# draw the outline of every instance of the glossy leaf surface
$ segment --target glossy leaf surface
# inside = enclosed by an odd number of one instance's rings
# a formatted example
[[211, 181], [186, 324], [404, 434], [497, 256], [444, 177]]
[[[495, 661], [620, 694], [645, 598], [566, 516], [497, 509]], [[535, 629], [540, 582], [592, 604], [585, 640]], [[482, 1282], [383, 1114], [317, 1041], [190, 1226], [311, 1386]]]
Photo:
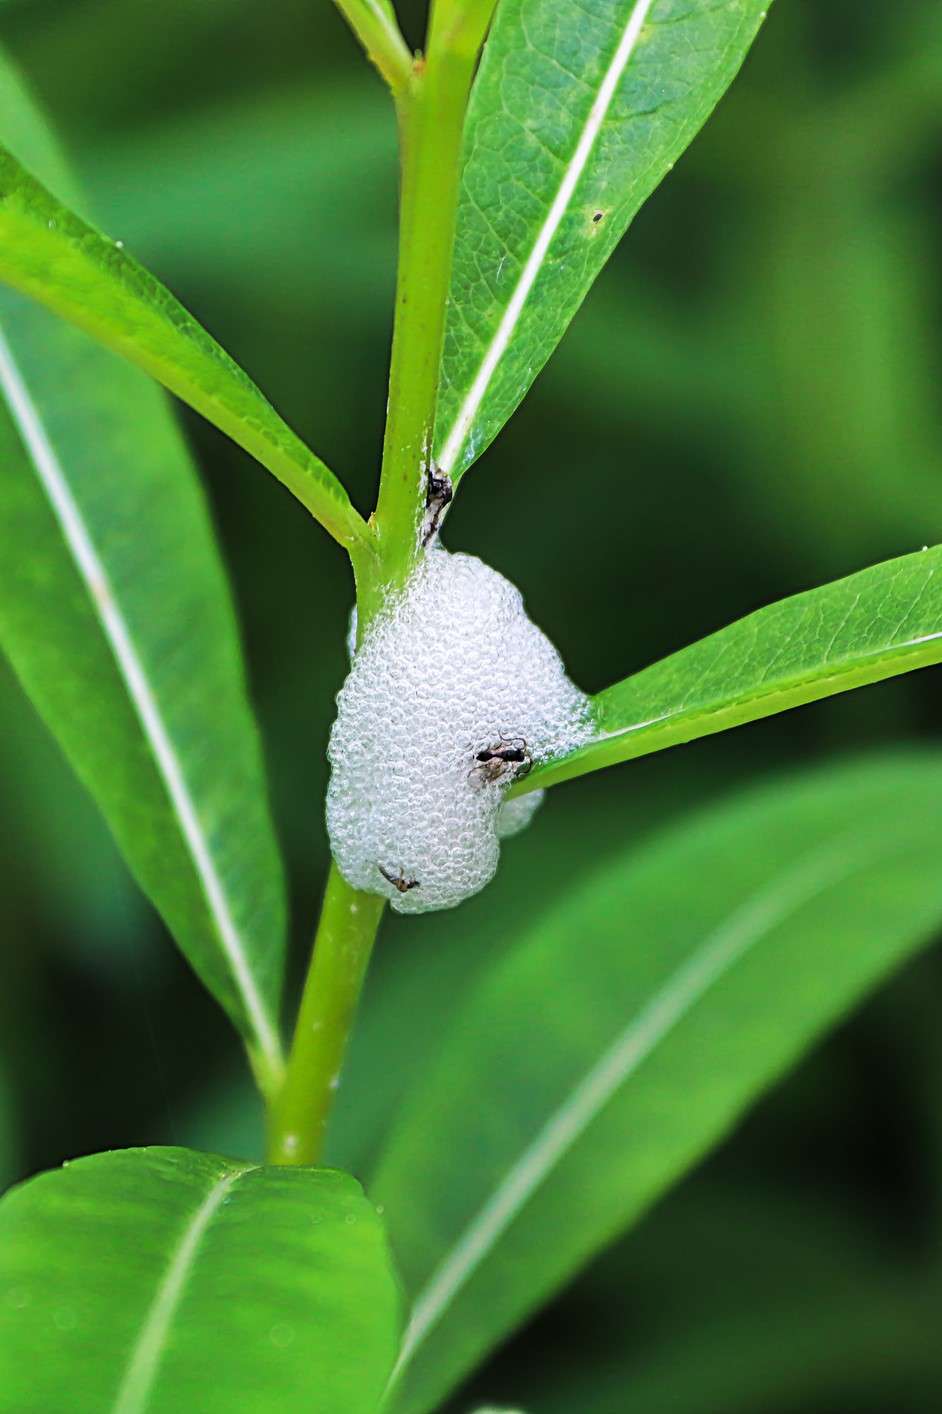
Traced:
[[938, 546], [875, 566], [839, 581], [774, 603], [596, 695], [592, 702], [599, 732], [584, 748], [531, 773], [525, 789], [548, 785], [916, 669], [942, 661], [942, 548]]
[[507, 421], [552, 351], [638, 209], [687, 146], [737, 72], [767, 8], [767, 0], [581, 0], [502, 0], [486, 47], [469, 112], [435, 444], [437, 462], [457, 480]]
[[596, 1251], [641, 1215], [660, 1193], [727, 1131], [744, 1109], [822, 1033], [942, 923], [942, 882], [935, 862], [942, 847], [942, 756], [930, 753], [860, 763], [753, 791], [665, 833], [633, 858], [613, 859], [522, 937], [495, 966], [456, 1017], [433, 1068], [415, 1087], [371, 1187], [382, 1204], [413, 1306], [391, 1407], [405, 1414], [431, 1410], [463, 1374]]
[[380, 1221], [353, 1178], [332, 1170], [259, 1168], [176, 1147], [95, 1154], [15, 1188], [0, 1204], [0, 1408], [6, 1414], [37, 1414], [66, 1409], [75, 1414], [271, 1414], [298, 1408], [314, 1414], [373, 1414], [395, 1350], [399, 1300]]
[[[5, 571], [0, 581], [0, 640], [27, 692], [100, 807], [141, 886], [155, 903], [192, 965], [238, 1025], [265, 1077], [272, 1078], [281, 1064], [276, 1020], [281, 989], [284, 941], [283, 878], [269, 813], [258, 735], [248, 701], [230, 594], [195, 471], [165, 397], [148, 379], [17, 293], [0, 290], [0, 536]], [[5, 101], [12, 103], [15, 77], [5, 73]], [[21, 125], [25, 128], [30, 105], [20, 92]], [[36, 138], [48, 141], [34, 114]]]

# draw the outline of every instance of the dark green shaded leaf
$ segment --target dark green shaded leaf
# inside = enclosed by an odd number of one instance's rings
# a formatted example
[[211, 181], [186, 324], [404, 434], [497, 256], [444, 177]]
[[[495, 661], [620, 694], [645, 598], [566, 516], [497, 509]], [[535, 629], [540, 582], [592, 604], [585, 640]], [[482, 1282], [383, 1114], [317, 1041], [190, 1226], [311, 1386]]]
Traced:
[[313, 1414], [373, 1414], [395, 1351], [399, 1300], [381, 1224], [354, 1179], [335, 1170], [259, 1168], [180, 1148], [153, 1148], [94, 1155], [15, 1188], [0, 1204], [0, 1410], [7, 1414], [191, 1414], [266, 1414], [303, 1408]]
[[679, 1340], [655, 1352], [649, 1364], [622, 1364], [615, 1358], [557, 1379], [533, 1396], [528, 1414], [602, 1414], [633, 1407], [679, 1414], [703, 1414], [704, 1410], [722, 1409], [724, 1414], [753, 1414], [760, 1409], [860, 1409], [862, 1400], [875, 1397], [887, 1402], [865, 1407], [893, 1408], [897, 1391], [904, 1385], [908, 1392], [925, 1391], [931, 1409], [939, 1377], [937, 1329], [931, 1323], [936, 1289], [908, 1290], [905, 1282], [886, 1278], [838, 1298], [830, 1288], [811, 1288], [789, 1302], [743, 1310], [696, 1330], [685, 1331]]
[[[933, 1277], [904, 1259], [887, 1224], [843, 1191], [829, 1202], [820, 1190], [781, 1186], [760, 1171], [744, 1183], [726, 1169], [698, 1176], [658, 1206], [629, 1238], [592, 1267], [565, 1302], [591, 1299], [600, 1316], [592, 1331], [590, 1363], [583, 1342], [563, 1340], [551, 1370], [508, 1376], [505, 1387], [527, 1404], [528, 1414], [608, 1414], [625, 1407], [668, 1414], [754, 1414], [759, 1409], [860, 1409], [862, 1394], [889, 1409], [900, 1381], [937, 1380], [942, 1359], [932, 1323], [936, 1305]], [[502, 1389], [500, 1368], [492, 1384]]]
[[524, 936], [491, 972], [456, 1019], [433, 1069], [414, 1089], [374, 1183], [414, 1305], [399, 1368], [396, 1414], [430, 1410], [464, 1372], [603, 1245], [640, 1216], [659, 1194], [727, 1131], [744, 1109], [822, 1033], [942, 923], [942, 883], [936, 863], [942, 846], [942, 756], [930, 753], [859, 763], [759, 790], [673, 830], [628, 861], [613, 860]]

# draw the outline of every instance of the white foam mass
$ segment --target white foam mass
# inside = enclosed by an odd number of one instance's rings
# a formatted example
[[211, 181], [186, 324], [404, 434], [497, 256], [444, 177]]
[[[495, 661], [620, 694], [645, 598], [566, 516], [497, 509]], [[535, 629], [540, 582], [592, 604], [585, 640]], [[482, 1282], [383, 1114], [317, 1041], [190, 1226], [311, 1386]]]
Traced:
[[[523, 744], [534, 765], [579, 746], [590, 735], [588, 699], [569, 681], [556, 648], [526, 615], [521, 593], [500, 574], [475, 557], [431, 546], [403, 591], [393, 597], [368, 628], [338, 699], [338, 712], [328, 750], [332, 770], [327, 799], [327, 824], [332, 850], [342, 875], [357, 889], [385, 895], [399, 913], [418, 913], [454, 906], [489, 883], [498, 865], [499, 840], [524, 828], [543, 794], [536, 791], [505, 802], [516, 768], [510, 765], [497, 780], [482, 779], [477, 753]], [[401, 891], [390, 879], [413, 885]]]

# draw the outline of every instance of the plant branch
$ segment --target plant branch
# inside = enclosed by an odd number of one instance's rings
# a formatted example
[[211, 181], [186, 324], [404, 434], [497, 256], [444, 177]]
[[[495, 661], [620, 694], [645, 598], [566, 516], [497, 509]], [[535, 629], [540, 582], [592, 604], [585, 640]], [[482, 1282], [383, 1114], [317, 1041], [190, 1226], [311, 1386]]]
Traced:
[[[374, 525], [380, 559], [365, 545], [350, 548], [357, 585], [360, 631], [380, 607], [390, 587], [404, 582], [420, 550], [419, 531], [429, 471], [454, 235], [464, 119], [478, 55], [496, 0], [432, 0], [427, 59], [412, 61], [386, 0], [335, 0], [395, 95], [402, 151], [399, 258], [388, 412], [379, 496]], [[312, 1164], [319, 1159], [349, 1037], [385, 900], [350, 888], [332, 863], [315, 944], [284, 1080], [269, 1107], [268, 1162], [287, 1165]]]
[[315, 1164], [320, 1159], [327, 1125], [368, 964], [385, 903], [381, 897], [359, 892], [348, 885], [332, 862], [312, 957], [305, 985], [284, 1081], [269, 1108], [268, 1162], [283, 1165]]
[[446, 50], [466, 56], [475, 64], [487, 34], [498, 0], [439, 0], [432, 12], [429, 37], [429, 54]]
[[412, 56], [400, 31], [392, 6], [384, 0], [334, 0], [337, 6], [363, 47], [367, 55], [391, 89], [398, 102], [407, 94], [412, 80], [413, 65]]
[[439, 1], [432, 7], [427, 58], [416, 62], [410, 100], [400, 114], [402, 154], [399, 260], [387, 420], [376, 524], [387, 584], [404, 582], [419, 552], [419, 528], [425, 504], [426, 480], [430, 464], [459, 185], [461, 144], [469, 94], [486, 25], [481, 25], [481, 0], [467, 6]]

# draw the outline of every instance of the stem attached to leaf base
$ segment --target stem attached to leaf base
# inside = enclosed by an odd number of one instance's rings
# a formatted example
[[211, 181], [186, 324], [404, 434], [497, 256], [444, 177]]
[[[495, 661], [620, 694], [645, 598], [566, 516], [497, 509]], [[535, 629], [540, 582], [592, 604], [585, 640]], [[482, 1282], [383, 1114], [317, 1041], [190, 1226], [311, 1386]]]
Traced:
[[[393, 92], [399, 121], [402, 162], [399, 256], [388, 410], [378, 504], [370, 525], [375, 538], [369, 548], [352, 547], [360, 634], [383, 605], [389, 592], [405, 582], [420, 552], [420, 529], [431, 457], [458, 195], [462, 135], [472, 80], [496, 0], [432, 0], [427, 56], [411, 62], [388, 6], [361, 0], [336, 0]], [[318, 931], [285, 1078], [269, 1106], [269, 1163], [310, 1165], [320, 1160], [329, 1115], [369, 959], [384, 906], [383, 898], [352, 890], [332, 864]]]
[[420, 553], [419, 529], [426, 502], [427, 475], [432, 469], [433, 438], [458, 199], [462, 137], [471, 85], [495, 0], [435, 0], [432, 6], [427, 53], [416, 60], [409, 102], [399, 105], [402, 164], [399, 253], [389, 398], [380, 486], [375, 522], [386, 585], [403, 584]]

